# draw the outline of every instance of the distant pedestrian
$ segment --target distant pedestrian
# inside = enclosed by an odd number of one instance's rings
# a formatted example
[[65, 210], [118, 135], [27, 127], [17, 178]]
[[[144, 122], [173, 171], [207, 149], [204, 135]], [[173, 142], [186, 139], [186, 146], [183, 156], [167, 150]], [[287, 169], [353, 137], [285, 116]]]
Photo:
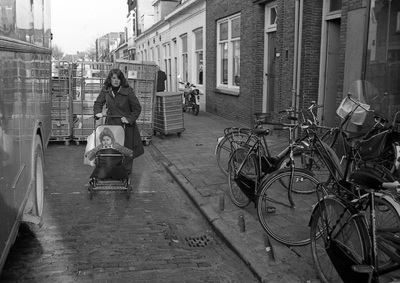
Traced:
[[161, 70], [159, 66], [157, 66], [158, 79], [157, 82], [157, 92], [161, 92], [165, 91], [165, 82], [167, 79], [166, 73], [162, 71]]

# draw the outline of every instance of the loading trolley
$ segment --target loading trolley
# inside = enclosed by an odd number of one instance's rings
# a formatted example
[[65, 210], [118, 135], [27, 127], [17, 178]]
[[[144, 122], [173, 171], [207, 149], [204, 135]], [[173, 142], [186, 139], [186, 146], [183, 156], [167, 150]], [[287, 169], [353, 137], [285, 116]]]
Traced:
[[116, 60], [114, 66], [123, 72], [130, 85], [133, 89], [141, 105], [142, 109], [141, 113], [136, 122], [143, 142], [146, 146], [150, 145], [152, 134], [153, 136], [154, 122], [155, 96], [156, 92], [157, 70], [157, 65], [153, 62], [129, 60]]
[[182, 106], [182, 93], [178, 92], [158, 92], [156, 96], [156, 105], [155, 126], [154, 133], [159, 133], [161, 138], [164, 138], [165, 135], [177, 133], [178, 138], [185, 129], [184, 124], [184, 120]]

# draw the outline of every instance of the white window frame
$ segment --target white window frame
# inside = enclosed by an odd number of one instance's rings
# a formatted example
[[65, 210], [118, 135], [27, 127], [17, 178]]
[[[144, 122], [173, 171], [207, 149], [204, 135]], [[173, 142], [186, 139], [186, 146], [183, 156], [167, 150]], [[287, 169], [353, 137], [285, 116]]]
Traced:
[[163, 45], [164, 69], [166, 73], [167, 77], [167, 84], [166, 89], [170, 89], [171, 84], [172, 86], [171, 77], [171, 44], [168, 42]]
[[[188, 63], [189, 65], [188, 51], [189, 47], [188, 46], [188, 35], [186, 34], [184, 34], [180, 36], [181, 42], [181, 48], [182, 54], [181, 52], [182, 65], [181, 63], [182, 71], [182, 76], [184, 81], [187, 82], [189, 81], [189, 68]], [[186, 42], [186, 48], [184, 48], [184, 42]]]
[[[194, 45], [193, 43], [194, 48], [195, 68], [196, 72], [195, 73], [195, 83], [199, 85], [203, 85], [204, 83], [204, 37], [203, 28], [199, 28], [193, 31], [194, 35]], [[201, 36], [201, 47], [197, 46], [197, 38], [200, 34]], [[200, 83], [199, 77], [200, 73], [200, 69], [202, 69], [203, 75], [202, 82]]]
[[[232, 32], [231, 33], [232, 25], [232, 21], [236, 19], [242, 15], [239, 13], [220, 20], [217, 23], [217, 82], [216, 84], [218, 88], [223, 88], [235, 91], [236, 92], [240, 91], [240, 86], [234, 85], [233, 74], [233, 43], [242, 40], [240, 36], [234, 39], [231, 38]], [[227, 55], [228, 60], [227, 71], [227, 77], [228, 79], [226, 84], [222, 84], [222, 74], [221, 76], [222, 70], [222, 44], [227, 44], [227, 50], [228, 54]], [[222, 23], [228, 23], [228, 38], [224, 40], [220, 40], [220, 36], [221, 32], [220, 29]]]

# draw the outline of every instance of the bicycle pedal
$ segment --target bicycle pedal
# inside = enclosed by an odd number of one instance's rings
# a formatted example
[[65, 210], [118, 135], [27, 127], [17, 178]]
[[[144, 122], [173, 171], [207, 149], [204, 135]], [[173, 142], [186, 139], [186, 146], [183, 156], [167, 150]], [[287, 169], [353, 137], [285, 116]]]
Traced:
[[276, 207], [273, 207], [271, 206], [266, 208], [266, 212], [270, 214], [276, 213]]

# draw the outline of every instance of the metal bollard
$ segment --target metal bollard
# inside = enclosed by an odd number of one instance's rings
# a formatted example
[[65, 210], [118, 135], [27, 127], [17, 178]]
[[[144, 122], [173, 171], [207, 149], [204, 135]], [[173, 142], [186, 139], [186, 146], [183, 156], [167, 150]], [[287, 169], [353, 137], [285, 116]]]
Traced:
[[224, 211], [225, 207], [225, 204], [224, 193], [221, 193], [219, 197], [219, 207], [221, 211]]
[[271, 243], [269, 239], [268, 235], [264, 234], [264, 243], [266, 251], [270, 259], [275, 261], [275, 255], [272, 244]]
[[238, 225], [241, 232], [245, 232], [245, 221], [244, 216], [242, 212], [241, 211], [238, 215]]

